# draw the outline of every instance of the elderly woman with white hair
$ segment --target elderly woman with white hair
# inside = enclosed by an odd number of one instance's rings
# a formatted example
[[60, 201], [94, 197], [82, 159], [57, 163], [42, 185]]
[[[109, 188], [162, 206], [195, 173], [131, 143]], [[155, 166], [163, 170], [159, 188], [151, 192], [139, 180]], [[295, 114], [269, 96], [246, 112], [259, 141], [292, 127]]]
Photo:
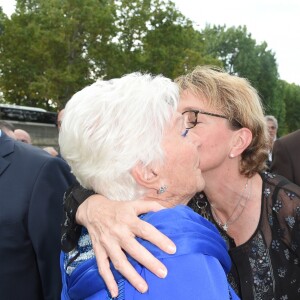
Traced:
[[[148, 74], [133, 73], [118, 79], [97, 82], [76, 93], [66, 105], [59, 141], [61, 152], [81, 185], [103, 195], [108, 198], [121, 201], [141, 199], [145, 201], [154, 200], [163, 205], [166, 209], [141, 215], [140, 217], [154, 226], [173, 240], [177, 246], [177, 254], [167, 254], [148, 242], [140, 239], [140, 243], [166, 266], [170, 272], [162, 281], [131, 257], [127, 257], [139, 274], [147, 280], [149, 288], [146, 293], [141, 294], [112, 266], [113, 274], [118, 284], [119, 292], [118, 299], [238, 299], [227, 281], [226, 274], [230, 269], [231, 264], [225, 244], [218, 232], [212, 224], [185, 206], [193, 195], [204, 188], [204, 182], [199, 165], [199, 144], [196, 137], [187, 129], [190, 125], [184, 115], [176, 112], [179, 96], [178, 88], [172, 81], [161, 76], [154, 77]], [[99, 273], [90, 237], [83, 227], [77, 247], [68, 253], [62, 253], [61, 262], [63, 281], [62, 299], [113, 299]], [[108, 262], [108, 257], [101, 258]]]

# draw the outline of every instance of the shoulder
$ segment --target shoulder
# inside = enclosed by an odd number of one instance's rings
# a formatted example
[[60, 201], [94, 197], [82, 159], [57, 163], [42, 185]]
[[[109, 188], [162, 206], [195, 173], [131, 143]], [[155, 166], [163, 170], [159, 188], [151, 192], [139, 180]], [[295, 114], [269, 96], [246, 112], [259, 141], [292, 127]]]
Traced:
[[[177, 245], [177, 252], [173, 256], [178, 256], [187, 254], [200, 253], [213, 256], [217, 258], [221, 261], [227, 259], [227, 247], [224, 241], [218, 231], [213, 224], [194, 212], [188, 206], [180, 205], [170, 209], [165, 209], [155, 213], [149, 213], [142, 217], [143, 220], [148, 222], [151, 224], [168, 237]], [[164, 258], [169, 256], [147, 241], [139, 239], [140, 243], [150, 251], [155, 256], [159, 258]]]
[[14, 148], [17, 153], [22, 153], [22, 155], [26, 155], [30, 157], [33, 157], [39, 160], [41, 159], [43, 160], [47, 160], [52, 157], [45, 151], [36, 146], [31, 145], [24, 143], [16, 141], [15, 140], [15, 144]]
[[287, 216], [294, 215], [300, 217], [300, 187], [282, 176], [270, 173], [264, 172], [262, 176], [265, 183], [264, 186], [264, 196], [271, 201], [272, 210], [277, 213], [283, 216]]
[[300, 129], [298, 130], [281, 137], [275, 141], [274, 145], [275, 147], [278, 146], [283, 145], [287, 146], [294, 145], [300, 145]]
[[10, 170], [17, 170], [22, 173], [27, 172], [32, 174], [32, 176], [43, 169], [47, 170], [48, 168], [53, 169], [57, 169], [64, 170], [70, 173], [69, 167], [65, 161], [61, 158], [53, 157], [39, 147], [16, 141], [4, 135], [0, 137], [0, 155], [10, 166]]
[[168, 268], [168, 275], [162, 280], [144, 267], [140, 265], [136, 267], [136, 271], [143, 277], [148, 284], [149, 288], [146, 294], [140, 294], [129, 282], [125, 282], [126, 299], [155, 299], [174, 300], [191, 299], [195, 300], [214, 299], [231, 299], [225, 271], [219, 261], [215, 258], [207, 255], [199, 254], [192, 255], [182, 255], [175, 258], [177, 259], [167, 258], [162, 260], [162, 263]]
[[69, 168], [67, 164], [62, 158], [58, 157], [54, 157], [52, 156], [47, 152], [40, 148], [36, 146], [29, 145], [25, 143], [19, 142], [15, 142], [14, 153], [15, 151], [15, 156], [17, 156], [23, 160], [24, 161], [25, 159], [30, 161], [32, 165], [45, 166], [45, 167], [49, 165], [50, 166], [64, 168]]
[[[300, 186], [297, 185], [292, 182], [283, 176], [276, 174], [267, 172], [263, 172], [261, 175], [263, 180], [265, 184], [265, 188], [270, 189], [276, 192], [276, 193], [280, 191], [284, 191], [288, 194], [293, 194], [298, 198], [300, 198]], [[264, 192], [267, 193], [267, 191]]]
[[[14, 152], [9, 160], [11, 161], [11, 170], [20, 172], [20, 176], [22, 176], [36, 182], [36, 186], [51, 186], [57, 190], [61, 190], [65, 191], [75, 180], [74, 176], [71, 172], [69, 165], [63, 159], [58, 157], [54, 157], [45, 151], [35, 146], [28, 145], [24, 143], [19, 142], [15, 142]], [[31, 176], [27, 176], [26, 174], [31, 174]], [[39, 191], [42, 189], [38, 189]]]
[[215, 226], [210, 222], [198, 214], [193, 211], [190, 207], [183, 205], [179, 205], [173, 208], [164, 209], [155, 213], [148, 213], [141, 218], [154, 226], [158, 229], [164, 231], [165, 233], [169, 233], [181, 231], [183, 232], [196, 231], [202, 231], [208, 232], [212, 231], [218, 235], [219, 233]]

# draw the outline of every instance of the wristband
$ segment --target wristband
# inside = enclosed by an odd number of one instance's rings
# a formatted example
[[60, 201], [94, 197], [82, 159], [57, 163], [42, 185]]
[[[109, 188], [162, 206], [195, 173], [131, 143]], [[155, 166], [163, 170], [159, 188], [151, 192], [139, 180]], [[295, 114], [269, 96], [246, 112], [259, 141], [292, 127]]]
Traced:
[[64, 252], [69, 252], [76, 247], [78, 241], [81, 233], [82, 226], [76, 223], [76, 215], [78, 207], [89, 197], [95, 193], [93, 191], [83, 188], [78, 182], [71, 186], [66, 192], [63, 199], [64, 217], [63, 222], [61, 226], [61, 247]]

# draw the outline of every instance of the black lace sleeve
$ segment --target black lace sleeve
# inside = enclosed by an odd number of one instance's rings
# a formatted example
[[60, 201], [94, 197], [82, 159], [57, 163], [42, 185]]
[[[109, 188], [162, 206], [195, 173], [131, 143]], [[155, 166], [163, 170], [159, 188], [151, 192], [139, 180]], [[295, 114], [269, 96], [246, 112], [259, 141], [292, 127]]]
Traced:
[[76, 214], [77, 210], [81, 203], [82, 203], [90, 196], [94, 194], [94, 192], [90, 190], [84, 188], [77, 182], [69, 188], [66, 192], [64, 196], [63, 202], [64, 210], [64, 218], [62, 223], [61, 238], [61, 247], [64, 252], [68, 252], [75, 248], [79, 238], [81, 231], [82, 226], [76, 223]]

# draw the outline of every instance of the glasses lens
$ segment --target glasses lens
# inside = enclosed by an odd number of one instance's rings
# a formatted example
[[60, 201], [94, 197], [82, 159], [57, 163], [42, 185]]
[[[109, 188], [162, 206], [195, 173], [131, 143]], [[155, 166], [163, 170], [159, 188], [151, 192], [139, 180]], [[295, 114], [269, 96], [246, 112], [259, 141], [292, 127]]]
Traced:
[[186, 129], [190, 129], [194, 127], [197, 123], [196, 113], [193, 111], [187, 111], [183, 113], [184, 120]]

